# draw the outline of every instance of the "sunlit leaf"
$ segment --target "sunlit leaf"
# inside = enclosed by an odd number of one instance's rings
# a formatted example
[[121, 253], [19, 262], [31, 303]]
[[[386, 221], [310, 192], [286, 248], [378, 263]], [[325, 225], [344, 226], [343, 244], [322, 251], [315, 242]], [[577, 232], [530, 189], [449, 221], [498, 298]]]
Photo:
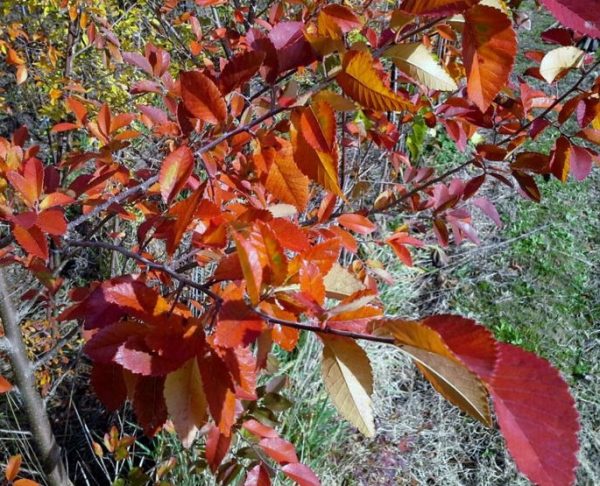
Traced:
[[400, 111], [412, 109], [411, 103], [400, 96], [385, 85], [379, 76], [373, 65], [374, 61], [370, 51], [351, 51], [345, 54], [343, 60], [342, 71], [336, 76], [336, 80], [346, 95], [364, 107], [379, 111]]
[[167, 375], [164, 386], [164, 396], [167, 409], [179, 437], [186, 448], [190, 447], [196, 435], [198, 429], [206, 422], [207, 412], [207, 403], [198, 366], [197, 359], [194, 357], [177, 370]]
[[492, 424], [486, 389], [479, 378], [470, 371], [454, 354], [444, 342], [440, 334], [424, 324], [415, 321], [385, 320], [385, 327], [394, 338], [401, 349], [413, 359], [423, 374], [444, 397], [467, 413], [488, 426]]
[[515, 60], [517, 49], [517, 39], [510, 20], [506, 14], [495, 8], [487, 6], [475, 6], [465, 13], [465, 23], [463, 33], [463, 57], [468, 81], [467, 88], [468, 96], [479, 108], [484, 113], [496, 96], [508, 81]]
[[354, 425], [364, 434], [370, 438], [375, 433], [371, 397], [373, 390], [373, 382], [371, 364], [364, 350], [354, 341], [350, 339], [329, 336], [320, 334], [324, 344], [321, 368], [323, 380], [330, 397], [340, 414]]
[[452, 91], [457, 89], [456, 83], [446, 70], [442, 67], [429, 50], [421, 43], [407, 43], [395, 45], [384, 52], [384, 56], [391, 58], [399, 69], [428, 88], [433, 90]]
[[549, 51], [544, 57], [540, 65], [540, 73], [545, 80], [549, 83], [552, 83], [559, 75], [568, 70], [581, 66], [585, 52], [574, 46], [563, 46]]
[[166, 157], [162, 163], [159, 175], [159, 182], [161, 190], [161, 194], [164, 202], [167, 203], [173, 199], [185, 185], [192, 172], [194, 159], [189, 146], [183, 145], [172, 152]]

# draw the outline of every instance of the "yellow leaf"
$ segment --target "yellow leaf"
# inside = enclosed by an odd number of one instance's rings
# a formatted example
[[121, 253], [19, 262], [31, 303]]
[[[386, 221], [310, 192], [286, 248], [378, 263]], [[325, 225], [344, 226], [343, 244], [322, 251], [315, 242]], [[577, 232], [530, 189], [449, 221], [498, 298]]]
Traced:
[[23, 65], [19, 65], [17, 68], [16, 73], [16, 79], [18, 86], [26, 81], [28, 76], [28, 72], [27, 68]]
[[325, 275], [324, 280], [325, 289], [327, 297], [341, 300], [361, 290], [365, 290], [365, 286], [351, 273], [336, 262], [328, 273]]
[[415, 361], [418, 367], [434, 388], [448, 400], [462, 410], [486, 425], [491, 426], [491, 418], [486, 389], [480, 380], [464, 366], [446, 345], [439, 334], [432, 329], [418, 322], [398, 320], [389, 320], [384, 323], [385, 329], [394, 337], [398, 346]]
[[165, 401], [176, 431], [185, 448], [190, 447], [196, 435], [198, 428], [206, 423], [207, 413], [207, 403], [196, 358], [192, 358], [177, 370], [168, 374], [165, 380], [164, 391]]
[[552, 50], [547, 53], [542, 60], [540, 66], [540, 73], [545, 80], [550, 84], [562, 73], [569, 69], [580, 67], [583, 61], [584, 53], [581, 49], [573, 46], [564, 46]]
[[364, 350], [353, 339], [321, 335], [324, 344], [321, 371], [325, 386], [333, 403], [341, 415], [358, 428], [360, 432], [369, 437], [375, 434], [371, 397], [373, 390], [372, 369], [368, 358]]
[[313, 100], [316, 103], [323, 102], [327, 102], [336, 112], [347, 111], [352, 111], [356, 110], [355, 104], [350, 100], [346, 98], [341, 95], [330, 90], [323, 90], [314, 95]]
[[421, 83], [430, 89], [445, 91], [452, 91], [457, 89], [456, 83], [446, 70], [440, 65], [426, 47], [421, 43], [408, 43], [406, 44], [398, 44], [385, 51], [384, 56], [391, 58], [399, 69], [417, 81]]
[[370, 52], [353, 50], [346, 53], [343, 60], [343, 69], [335, 78], [345, 94], [364, 107], [379, 111], [397, 111], [408, 110], [412, 108], [412, 104], [386, 86], [373, 66], [374, 61]]

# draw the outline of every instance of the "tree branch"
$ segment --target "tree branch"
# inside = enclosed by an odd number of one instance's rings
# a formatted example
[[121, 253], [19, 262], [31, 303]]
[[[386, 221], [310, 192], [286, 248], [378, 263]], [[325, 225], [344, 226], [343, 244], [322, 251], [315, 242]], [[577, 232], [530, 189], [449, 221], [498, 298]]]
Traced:
[[24, 412], [28, 419], [34, 444], [48, 482], [49, 486], [64, 486], [72, 484], [68, 477], [66, 470], [61, 458], [61, 452], [54, 435], [42, 400], [36, 386], [32, 365], [28, 358], [15, 308], [12, 304], [10, 294], [3, 270], [0, 270], [0, 317], [2, 321], [6, 338], [9, 342], [8, 353], [14, 375], [14, 381], [19, 390]]
[[220, 303], [223, 299], [212, 291], [206, 285], [198, 283], [180, 274], [176, 271], [167, 266], [148, 259], [123, 247], [100, 241], [79, 241], [66, 239], [65, 244], [72, 246], [94, 248], [100, 248], [117, 252], [129, 258], [137, 261], [150, 268], [164, 273], [185, 285], [198, 290], [203, 293], [212, 298], [215, 302]]
[[273, 317], [255, 308], [252, 310], [264, 319], [272, 323], [299, 330], [328, 334], [345, 337], [357, 340], [357, 339], [380, 343], [387, 344], [394, 344], [395, 342], [393, 337], [377, 336], [370, 334], [365, 334], [339, 330], [327, 327], [322, 328], [314, 325], [285, 320]]

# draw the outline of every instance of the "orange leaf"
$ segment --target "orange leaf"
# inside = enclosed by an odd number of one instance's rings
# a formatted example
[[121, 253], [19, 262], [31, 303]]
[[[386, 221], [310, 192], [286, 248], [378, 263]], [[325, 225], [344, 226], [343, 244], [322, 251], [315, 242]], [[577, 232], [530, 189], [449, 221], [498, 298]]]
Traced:
[[301, 265], [299, 274], [300, 290], [310, 297], [320, 305], [324, 304], [325, 296], [325, 287], [323, 277], [318, 268], [315, 264], [306, 261]]
[[12, 388], [12, 386], [4, 377], [0, 376], [0, 393], [5, 393], [11, 390]]
[[13, 234], [16, 240], [23, 249], [33, 256], [36, 256], [44, 260], [48, 260], [48, 247], [45, 235], [42, 232], [36, 225], [28, 229], [18, 225], [13, 228]]
[[235, 419], [235, 408], [236, 400], [233, 383], [228, 370], [223, 360], [213, 352], [211, 352], [201, 358], [198, 363], [201, 375], [203, 385], [205, 390], [209, 391], [206, 396], [210, 413], [222, 435], [229, 437], [231, 433], [231, 428]]
[[272, 229], [266, 224], [259, 222], [260, 231], [264, 245], [265, 253], [272, 284], [277, 285], [283, 284], [288, 275], [288, 261], [281, 245]]
[[26, 204], [31, 207], [37, 202], [43, 191], [44, 175], [44, 170], [41, 162], [37, 157], [32, 157], [25, 162], [23, 168], [23, 174], [13, 171], [8, 172], [7, 177], [9, 181], [19, 192], [22, 196]]
[[177, 203], [169, 210], [168, 215], [174, 222], [173, 231], [170, 231], [167, 236], [167, 253], [172, 256], [193, 219], [202, 193], [202, 188], [198, 189], [192, 195]]
[[344, 55], [342, 72], [336, 76], [336, 80], [346, 95], [364, 107], [379, 111], [397, 111], [408, 110], [412, 108], [412, 104], [386, 86], [373, 66], [374, 61], [370, 51], [349, 51]]
[[465, 21], [463, 33], [463, 56], [465, 68], [467, 72], [467, 90], [468, 96], [478, 107], [484, 113], [496, 96], [508, 81], [514, 63], [517, 50], [517, 39], [510, 20], [507, 15], [500, 10], [489, 6], [478, 5], [473, 7], [465, 13]]
[[555, 177], [562, 182], [566, 182], [570, 168], [571, 151], [572, 152], [571, 144], [565, 136], [560, 136], [556, 141], [554, 150], [550, 162], [550, 170]]
[[110, 108], [107, 104], [103, 104], [98, 114], [97, 121], [98, 128], [100, 132], [104, 137], [108, 139], [110, 134], [111, 116]]
[[480, 379], [461, 361], [445, 342], [442, 335], [420, 321], [385, 320], [384, 324], [389, 333], [395, 338], [397, 345], [413, 358], [418, 368], [439, 393], [462, 410], [486, 425], [491, 426], [491, 417], [487, 397], [487, 391]]
[[339, 185], [338, 178], [338, 157], [337, 148], [333, 147], [332, 149], [327, 151], [315, 150], [306, 139], [300, 126], [303, 112], [311, 108], [303, 108], [292, 114], [292, 120], [293, 126], [291, 132], [291, 138], [294, 151], [293, 155], [296, 163], [302, 172], [311, 179], [338, 196], [343, 197], [343, 193]]
[[376, 225], [367, 218], [359, 214], [344, 214], [338, 217], [338, 222], [343, 226], [357, 233], [365, 235], [372, 233], [376, 229]]
[[165, 203], [169, 203], [179, 192], [185, 185], [188, 179], [192, 173], [194, 160], [193, 155], [190, 149], [187, 145], [183, 145], [172, 152], [165, 158], [162, 164], [159, 175], [159, 181], [162, 198]]
[[9, 482], [14, 480], [18, 474], [22, 463], [22, 455], [15, 455], [10, 457], [6, 468], [5, 475], [6, 478]]
[[324, 100], [317, 100], [311, 107], [301, 111], [299, 129], [303, 132], [301, 133], [314, 150], [325, 152], [331, 152], [334, 147], [336, 135], [336, 121], [334, 112], [330, 105]]
[[27, 479], [19, 479], [15, 481], [14, 480], [13, 486], [41, 486], [40, 483]]
[[290, 145], [287, 141], [281, 150], [277, 152], [270, 167], [265, 185], [266, 189], [283, 202], [294, 205], [299, 211], [303, 211], [308, 203], [309, 191], [309, 180], [300, 170], [294, 161]]
[[67, 224], [65, 219], [63, 210], [59, 208], [53, 208], [42, 211], [39, 215], [36, 224], [44, 233], [57, 236], [61, 236], [65, 234], [67, 230]]
[[224, 99], [218, 88], [213, 81], [199, 71], [182, 72], [180, 77], [181, 85], [181, 89], [184, 106], [193, 116], [208, 123], [217, 124], [226, 120], [227, 116], [227, 107]]
[[332, 4], [323, 7], [319, 13], [317, 20], [317, 31], [319, 35], [328, 37], [334, 39], [342, 38], [342, 34], [349, 32], [362, 26], [362, 22], [354, 13], [350, 8], [342, 5]]
[[253, 305], [259, 304], [263, 275], [263, 270], [258, 251], [249, 239], [244, 238], [240, 233], [234, 233], [233, 237], [244, 276], [248, 295]]
[[216, 327], [214, 335], [214, 344], [220, 347], [227, 348], [233, 348], [241, 346], [247, 346], [255, 341], [260, 335], [264, 329], [265, 325], [264, 321], [241, 300], [227, 301], [223, 304], [219, 313]]

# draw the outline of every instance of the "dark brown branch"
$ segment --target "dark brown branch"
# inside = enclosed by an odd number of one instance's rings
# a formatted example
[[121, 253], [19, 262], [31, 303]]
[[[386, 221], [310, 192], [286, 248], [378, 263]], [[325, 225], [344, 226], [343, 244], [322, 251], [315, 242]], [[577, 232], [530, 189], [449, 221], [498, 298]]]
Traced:
[[151, 269], [165, 273], [175, 280], [185, 285], [198, 290], [210, 297], [217, 302], [221, 302], [222, 298], [210, 290], [206, 285], [198, 283], [185, 276], [180, 274], [176, 271], [167, 266], [148, 259], [123, 247], [100, 241], [87, 241], [65, 240], [65, 244], [72, 246], [94, 248], [100, 248], [120, 253], [128, 258], [135, 260]]
[[578, 80], [566, 91], [549, 106], [540, 114], [519, 128], [516, 132], [501, 140], [497, 145], [503, 145], [515, 139], [519, 135], [530, 127], [535, 121], [543, 119], [550, 113], [563, 101], [571, 94], [576, 91], [589, 74], [591, 74], [600, 64], [600, 59], [587, 70], [583, 72]]
[[23, 410], [29, 421], [33, 441], [49, 486], [66, 486], [72, 484], [68, 477], [66, 470], [61, 458], [61, 452], [51, 428], [44, 404], [37, 389], [32, 364], [28, 358], [16, 311], [12, 303], [8, 286], [5, 279], [4, 271], [0, 271], [0, 314], [6, 338], [9, 344], [7, 350], [14, 376], [15, 384], [19, 391], [23, 406]]
[[268, 315], [257, 309], [253, 309], [255, 313], [271, 323], [276, 324], [295, 329], [319, 333], [329, 334], [339, 336], [346, 337], [357, 340], [363, 340], [386, 344], [394, 344], [395, 342], [394, 338], [383, 336], [377, 336], [370, 334], [365, 334], [346, 331], [336, 329], [327, 327], [322, 328], [314, 325], [279, 319]]

